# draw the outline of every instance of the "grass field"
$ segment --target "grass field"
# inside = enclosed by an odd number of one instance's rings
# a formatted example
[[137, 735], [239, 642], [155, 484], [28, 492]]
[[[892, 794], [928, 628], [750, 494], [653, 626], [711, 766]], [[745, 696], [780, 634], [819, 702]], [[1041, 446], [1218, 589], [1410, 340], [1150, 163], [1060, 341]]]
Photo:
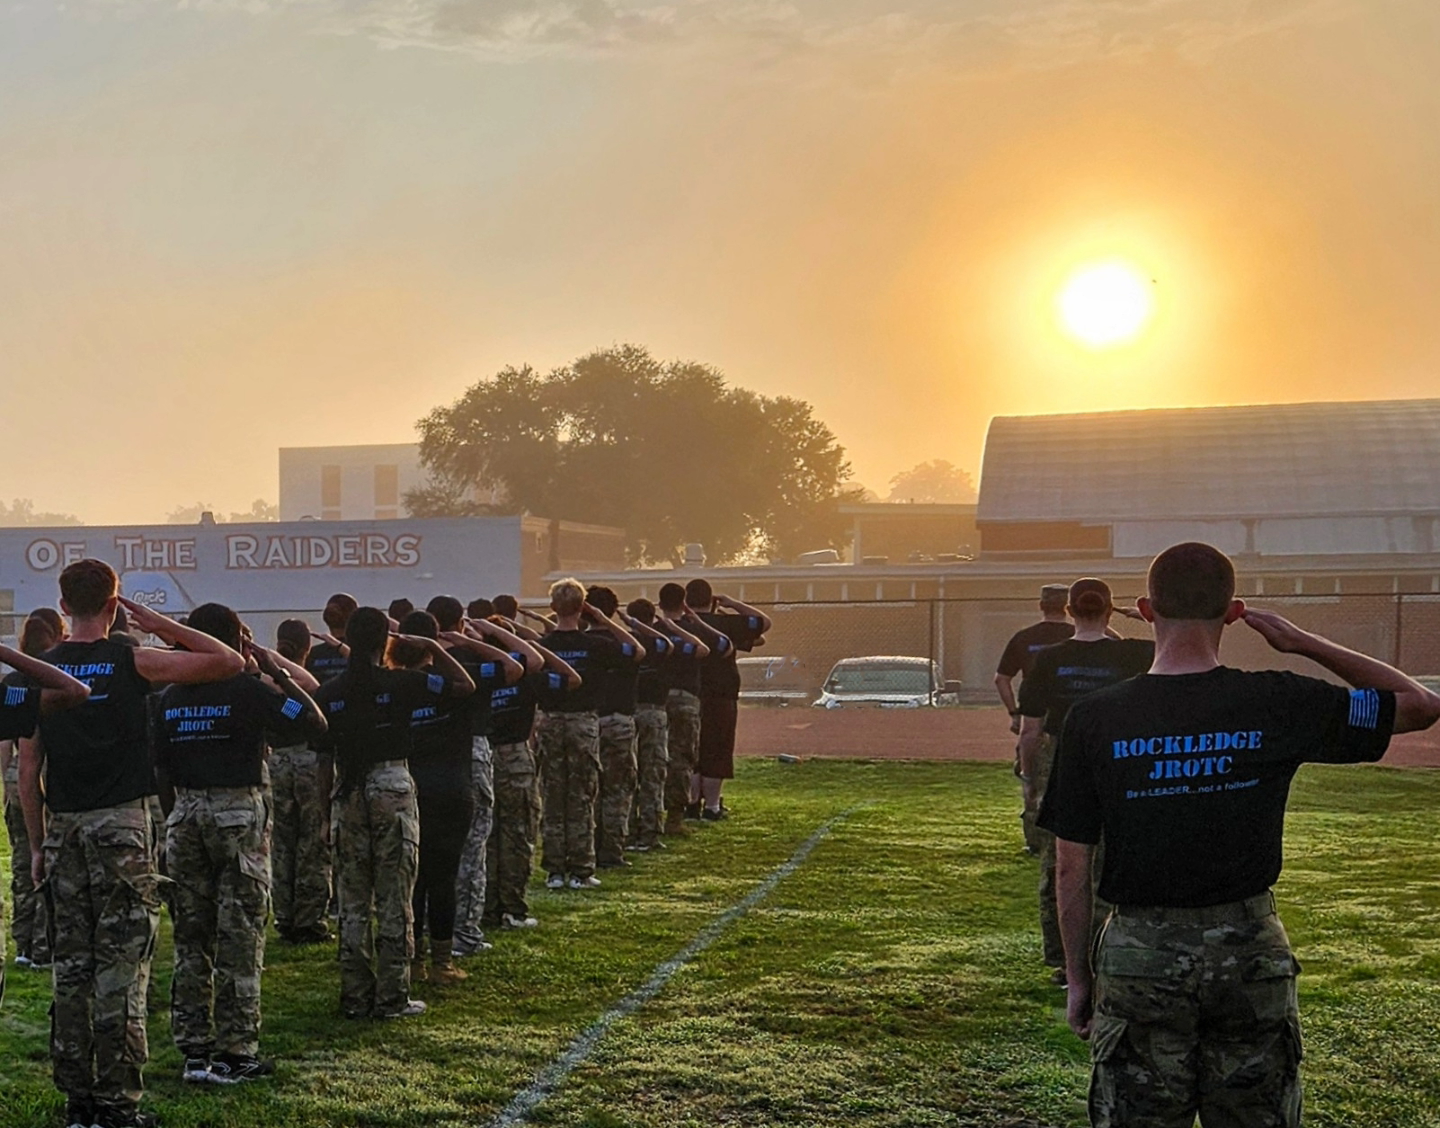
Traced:
[[[1048, 986], [1033, 922], [1035, 865], [1019, 851], [1016, 783], [1002, 765], [747, 761], [729, 796], [737, 814], [586, 894], [536, 892], [537, 931], [499, 936], [494, 951], [470, 962], [470, 982], [429, 998], [432, 1013], [404, 1023], [348, 1023], [339, 1018], [333, 950], [271, 947], [265, 985], [264, 1052], [279, 1062], [275, 1080], [234, 1089], [182, 1087], [163, 1009], [151, 1022], [150, 1104], [169, 1126], [485, 1124], [585, 1027], [779, 866], [827, 819], [858, 805], [765, 900], [729, 928], [636, 1014], [615, 1024], [587, 1061], [530, 1118], [536, 1124], [618, 1128], [625, 1125], [1069, 1126], [1083, 1124], [1087, 1051], [1064, 1027], [1062, 993]], [[1440, 1124], [1440, 930], [1433, 847], [1440, 778], [1434, 771], [1305, 769], [1291, 805], [1287, 872], [1277, 892], [1301, 961], [1309, 1124], [1395, 1127]], [[0, 1126], [56, 1124], [61, 1104], [49, 1085], [45, 1048], [47, 992], [44, 976], [13, 970], [0, 1025]], [[168, 984], [168, 943], [156, 964], [162, 988]]]

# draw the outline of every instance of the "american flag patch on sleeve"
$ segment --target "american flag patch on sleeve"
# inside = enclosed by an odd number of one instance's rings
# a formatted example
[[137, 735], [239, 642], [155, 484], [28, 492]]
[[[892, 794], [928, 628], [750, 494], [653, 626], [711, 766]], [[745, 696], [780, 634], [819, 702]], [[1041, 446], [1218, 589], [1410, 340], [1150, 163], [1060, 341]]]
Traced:
[[1380, 708], [1380, 700], [1378, 692], [1372, 689], [1359, 689], [1350, 691], [1349, 727], [1374, 731], [1378, 727]]
[[6, 687], [5, 698], [5, 707], [18, 707], [24, 704], [26, 700], [27, 690], [22, 687]]
[[281, 709], [281, 714], [289, 720], [294, 721], [303, 711], [304, 705], [299, 701], [288, 697]]
[[446, 682], [443, 676], [436, 674], [431, 674], [427, 676], [427, 690], [433, 694], [441, 694], [444, 690], [446, 686]]

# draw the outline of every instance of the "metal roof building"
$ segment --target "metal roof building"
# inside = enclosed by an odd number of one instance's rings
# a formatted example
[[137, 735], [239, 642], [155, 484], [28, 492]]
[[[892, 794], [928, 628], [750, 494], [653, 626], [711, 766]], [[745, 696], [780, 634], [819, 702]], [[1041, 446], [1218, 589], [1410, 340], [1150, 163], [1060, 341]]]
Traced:
[[1146, 557], [1180, 540], [1203, 539], [1230, 553], [1279, 557], [1347, 555], [1431, 554], [1440, 547], [1440, 399], [1378, 402], [1296, 404], [1133, 411], [1058, 416], [998, 417], [991, 422], [984, 455], [978, 514], [984, 555], [1055, 555], [1122, 559]]

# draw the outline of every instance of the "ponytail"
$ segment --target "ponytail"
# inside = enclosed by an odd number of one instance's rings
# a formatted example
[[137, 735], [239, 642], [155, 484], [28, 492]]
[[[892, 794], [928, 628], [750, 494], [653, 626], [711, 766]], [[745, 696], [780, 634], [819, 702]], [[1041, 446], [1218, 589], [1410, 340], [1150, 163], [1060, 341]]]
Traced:
[[365, 767], [357, 755], [356, 741], [347, 738], [372, 732], [378, 725], [376, 698], [378, 691], [377, 665], [383, 659], [388, 639], [388, 619], [384, 612], [372, 607], [361, 607], [351, 615], [347, 627], [346, 641], [350, 649], [346, 670], [341, 676], [346, 707], [339, 721], [335, 744], [336, 765], [340, 770], [342, 792], [358, 783]]

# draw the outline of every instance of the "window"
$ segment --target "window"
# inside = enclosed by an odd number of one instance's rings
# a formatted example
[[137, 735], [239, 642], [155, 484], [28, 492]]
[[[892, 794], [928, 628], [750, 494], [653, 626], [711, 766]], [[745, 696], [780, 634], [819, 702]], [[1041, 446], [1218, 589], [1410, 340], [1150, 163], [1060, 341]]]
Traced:
[[341, 516], [341, 467], [337, 465], [322, 465], [321, 470], [321, 516], [323, 520], [338, 520]]
[[374, 466], [374, 495], [375, 515], [376, 519], [392, 519], [398, 516], [399, 493], [398, 482], [398, 465], [389, 464]]

